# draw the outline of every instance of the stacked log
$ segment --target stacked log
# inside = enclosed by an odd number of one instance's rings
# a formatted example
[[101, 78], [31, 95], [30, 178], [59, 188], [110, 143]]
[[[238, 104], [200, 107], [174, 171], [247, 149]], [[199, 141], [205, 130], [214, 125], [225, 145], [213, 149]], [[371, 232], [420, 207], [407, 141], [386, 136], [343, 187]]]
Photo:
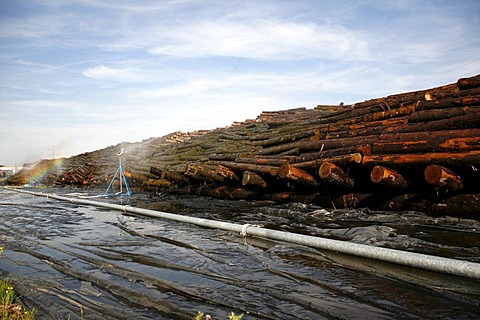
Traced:
[[[230, 127], [187, 133], [177, 132], [161, 138], [151, 138], [136, 144], [124, 143], [82, 156], [83, 165], [87, 162], [95, 163], [94, 170], [87, 174], [86, 167], [72, 160], [66, 161], [72, 164], [64, 175], [64, 184], [82, 180], [93, 182], [106, 183], [118, 164], [117, 154], [120, 147], [125, 149], [124, 163], [139, 190], [154, 190], [162, 192], [186, 193], [230, 198], [258, 198], [279, 201], [312, 201], [325, 205], [388, 207], [398, 210], [417, 208], [438, 212], [442, 208], [437, 204], [446, 202], [450, 197], [480, 193], [480, 187], [477, 182], [480, 177], [480, 76], [460, 79], [455, 83], [431, 89], [397, 94], [348, 105], [319, 105], [312, 109], [300, 108], [278, 111], [265, 111], [255, 119], [235, 123]], [[468, 197], [469, 203], [479, 197]]]
[[93, 179], [94, 173], [94, 168], [91, 163], [86, 163], [88, 164], [78, 166], [72, 169], [65, 172], [56, 180], [55, 184], [60, 185], [60, 184], [79, 185], [89, 185], [91, 180]]

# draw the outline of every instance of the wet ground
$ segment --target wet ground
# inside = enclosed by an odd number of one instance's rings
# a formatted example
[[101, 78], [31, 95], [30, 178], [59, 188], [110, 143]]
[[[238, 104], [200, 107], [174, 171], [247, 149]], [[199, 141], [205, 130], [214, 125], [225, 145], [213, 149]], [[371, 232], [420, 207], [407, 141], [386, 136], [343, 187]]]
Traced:
[[[6, 248], [0, 259], [0, 277], [10, 279], [27, 307], [37, 309], [37, 319], [193, 319], [198, 310], [211, 315], [215, 319], [228, 319], [229, 313], [244, 314], [244, 319], [478, 319], [480, 315], [480, 281], [441, 274], [264, 239], [240, 236], [231, 232], [203, 228], [178, 222], [128, 215], [121, 212], [85, 206], [0, 189], [0, 246]], [[311, 205], [297, 204], [280, 205], [267, 202], [229, 201], [207, 198], [136, 195], [129, 199], [95, 199], [164, 211], [239, 223], [259, 224], [269, 228], [472, 261], [480, 263], [480, 221], [451, 218], [432, 218], [416, 212], [397, 213], [362, 210], [326, 210]], [[47, 190], [65, 195], [73, 190]]]

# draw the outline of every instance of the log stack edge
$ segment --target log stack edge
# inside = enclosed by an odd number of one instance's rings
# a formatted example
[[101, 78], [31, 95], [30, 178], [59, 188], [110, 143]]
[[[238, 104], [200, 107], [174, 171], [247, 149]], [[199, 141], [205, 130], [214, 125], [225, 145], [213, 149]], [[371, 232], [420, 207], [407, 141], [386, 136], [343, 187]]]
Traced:
[[[228, 127], [187, 133], [178, 132], [159, 138], [150, 138], [138, 143], [126, 143], [62, 160], [55, 171], [43, 177], [40, 183], [62, 185], [105, 186], [115, 171], [118, 161], [116, 155], [121, 146], [125, 150], [124, 167], [134, 191], [200, 195], [234, 199], [254, 199], [309, 202], [332, 208], [365, 207], [376, 210], [416, 210], [432, 214], [449, 214], [480, 218], [480, 75], [460, 79], [455, 83], [430, 89], [387, 96], [349, 105], [319, 105], [312, 109], [299, 108], [288, 110], [263, 112], [255, 119], [235, 123]], [[11, 184], [25, 184], [35, 168], [23, 170], [6, 181]]]

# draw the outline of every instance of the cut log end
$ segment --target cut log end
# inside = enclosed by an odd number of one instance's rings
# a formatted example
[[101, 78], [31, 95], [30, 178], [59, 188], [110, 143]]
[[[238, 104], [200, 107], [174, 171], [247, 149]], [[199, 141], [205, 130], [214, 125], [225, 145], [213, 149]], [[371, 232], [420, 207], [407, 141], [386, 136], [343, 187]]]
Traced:
[[370, 176], [372, 182], [393, 187], [400, 188], [405, 188], [408, 186], [405, 180], [401, 174], [389, 168], [381, 166], [375, 166], [372, 170]]
[[242, 180], [242, 184], [243, 186], [250, 185], [258, 186], [263, 188], [267, 187], [267, 184], [260, 175], [254, 172], [250, 171], [244, 171], [243, 174]]
[[424, 175], [427, 182], [431, 184], [435, 184], [439, 182], [441, 178], [442, 174], [442, 171], [441, 166], [437, 165], [429, 165], [425, 170]]
[[319, 174], [320, 178], [324, 179], [330, 176], [330, 175], [332, 171], [332, 164], [328, 162], [323, 162], [319, 169]]
[[445, 186], [450, 188], [454, 190], [459, 190], [463, 189], [463, 182], [460, 176], [451, 170], [439, 165], [434, 164], [427, 167], [424, 172], [425, 180], [429, 183], [434, 185], [438, 187]]
[[371, 181], [375, 183], [380, 183], [384, 177], [385, 173], [384, 167], [380, 166], [375, 166], [373, 170], [371, 172]]
[[283, 178], [291, 180], [301, 184], [317, 187], [317, 183], [314, 177], [307, 172], [301, 169], [297, 168], [293, 166], [288, 163], [287, 163], [280, 167], [278, 174], [280, 178]]
[[354, 180], [338, 166], [332, 163], [328, 162], [323, 162], [319, 169], [319, 174], [320, 178], [324, 179], [333, 183], [349, 187], [353, 187], [354, 183]]

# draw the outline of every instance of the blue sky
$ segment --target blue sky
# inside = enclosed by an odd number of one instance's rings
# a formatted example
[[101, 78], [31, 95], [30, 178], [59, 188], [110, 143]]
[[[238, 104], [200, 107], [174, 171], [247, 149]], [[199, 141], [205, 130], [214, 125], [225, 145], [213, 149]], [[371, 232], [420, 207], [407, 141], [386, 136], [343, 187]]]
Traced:
[[53, 145], [57, 156], [69, 156], [106, 147], [124, 141], [133, 142], [174, 132], [225, 127], [234, 122], [254, 118], [262, 112], [300, 107], [312, 108], [318, 104], [352, 103], [390, 94], [423, 89], [455, 82], [458, 78], [480, 74], [480, 1], [408, 1], [341, 1], [208, 1], [188, 0], [170, 1], [76, 0], [1, 0], [0, 10], [0, 164], [10, 165], [52, 157]]

